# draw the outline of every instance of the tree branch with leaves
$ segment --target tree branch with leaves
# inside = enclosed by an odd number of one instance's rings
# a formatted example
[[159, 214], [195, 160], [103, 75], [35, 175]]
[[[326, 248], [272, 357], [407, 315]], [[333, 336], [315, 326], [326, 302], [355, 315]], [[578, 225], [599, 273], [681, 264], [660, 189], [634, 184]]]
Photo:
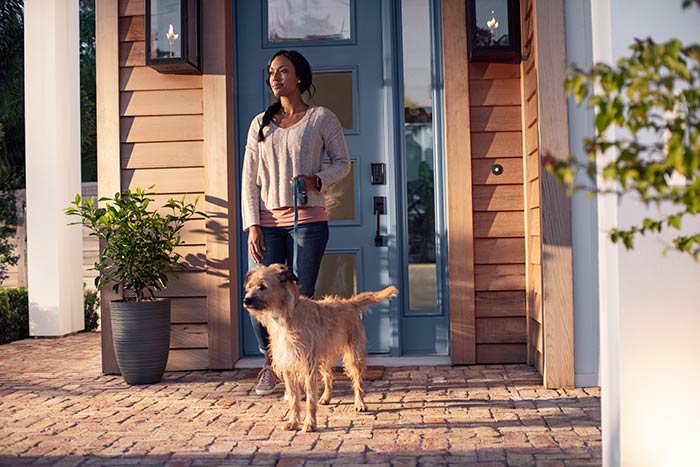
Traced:
[[[700, 214], [700, 44], [685, 45], [675, 38], [661, 44], [648, 39], [639, 39], [630, 47], [632, 54], [619, 60], [615, 65], [599, 64], [587, 71], [571, 67], [564, 87], [580, 105], [585, 103], [595, 111], [595, 136], [584, 140], [584, 149], [588, 156], [587, 162], [579, 162], [573, 155], [567, 160], [559, 160], [549, 155], [543, 156], [543, 163], [547, 170], [568, 187], [570, 194], [578, 190], [586, 190], [591, 195], [612, 192], [620, 196], [634, 193], [647, 205], [663, 207], [655, 217], [645, 217], [632, 227], [612, 230], [608, 234], [613, 242], [622, 242], [627, 249], [632, 249], [637, 235], [657, 234], [666, 229], [674, 229], [673, 248], [697, 259], [700, 255], [700, 233], [685, 234], [681, 232], [683, 219]], [[585, 172], [591, 184], [578, 184], [576, 176], [580, 172]], [[603, 184], [614, 188], [602, 188], [596, 182], [599, 176]], [[700, 0], [686, 1], [700, 6]]]

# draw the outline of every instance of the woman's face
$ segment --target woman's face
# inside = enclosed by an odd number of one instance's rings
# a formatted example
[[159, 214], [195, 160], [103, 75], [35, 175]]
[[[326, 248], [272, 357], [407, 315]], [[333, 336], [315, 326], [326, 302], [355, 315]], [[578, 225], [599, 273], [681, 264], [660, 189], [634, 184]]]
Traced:
[[272, 90], [273, 94], [277, 97], [289, 96], [299, 91], [298, 77], [295, 68], [292, 63], [287, 57], [281, 55], [274, 58], [268, 71], [269, 84]]

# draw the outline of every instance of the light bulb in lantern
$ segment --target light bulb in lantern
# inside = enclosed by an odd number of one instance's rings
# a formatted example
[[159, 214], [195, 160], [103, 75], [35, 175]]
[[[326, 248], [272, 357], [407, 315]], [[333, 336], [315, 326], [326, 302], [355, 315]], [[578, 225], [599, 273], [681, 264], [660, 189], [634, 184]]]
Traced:
[[179, 34], [175, 34], [174, 31], [173, 24], [169, 24], [169, 28], [166, 37], [168, 39], [170, 47], [170, 57], [174, 57], [174, 44], [175, 40], [177, 40], [179, 36]]
[[490, 32], [490, 41], [489, 46], [493, 46], [495, 43], [494, 39], [495, 35], [495, 29], [499, 28], [499, 24], [498, 22], [495, 18], [495, 13], [493, 9], [492, 11], [492, 17], [491, 19], [487, 21], [487, 27], [489, 28]]

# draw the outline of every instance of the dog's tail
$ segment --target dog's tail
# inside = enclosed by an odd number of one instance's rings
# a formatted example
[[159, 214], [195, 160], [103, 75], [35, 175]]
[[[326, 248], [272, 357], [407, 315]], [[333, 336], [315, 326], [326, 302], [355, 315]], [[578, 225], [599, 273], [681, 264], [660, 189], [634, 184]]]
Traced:
[[367, 292], [361, 293], [351, 298], [350, 300], [353, 305], [357, 306], [361, 309], [365, 309], [383, 301], [398, 294], [398, 289], [392, 285], [383, 290], [376, 292]]

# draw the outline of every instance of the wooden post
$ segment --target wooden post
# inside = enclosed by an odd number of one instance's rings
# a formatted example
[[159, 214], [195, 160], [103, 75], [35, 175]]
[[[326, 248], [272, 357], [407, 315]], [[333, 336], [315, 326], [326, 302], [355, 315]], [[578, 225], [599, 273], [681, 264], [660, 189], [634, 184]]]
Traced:
[[235, 168], [233, 153], [233, 133], [232, 84], [229, 79], [232, 73], [232, 22], [231, 1], [209, 0], [202, 4], [203, 36], [203, 101], [204, 123], [204, 154], [207, 177], [206, 197], [202, 206], [210, 216], [206, 223], [207, 299], [209, 368], [232, 369], [239, 357], [239, 347], [237, 267], [235, 240], [238, 235], [235, 231], [237, 211], [235, 204]]
[[[121, 189], [120, 183], [119, 94], [119, 45], [118, 22], [118, 0], [100, 0], [95, 2], [96, 52], [96, 66], [97, 86], [96, 90], [97, 118], [98, 188], [98, 198], [105, 196], [112, 196]], [[106, 288], [100, 293], [101, 311], [102, 372], [106, 374], [119, 373], [113, 348], [110, 322], [109, 303], [115, 296], [111, 289]], [[104, 245], [99, 245], [100, 251]]]
[[[544, 385], [549, 388], [574, 386], [574, 341], [571, 206], [571, 200], [566, 196], [565, 189], [548, 173], [543, 171], [541, 178], [541, 208], [543, 303], [544, 349]], [[538, 109], [540, 154], [549, 153], [558, 158], [569, 158], [567, 101], [563, 85], [566, 73], [564, 0], [548, 0], [547, 2], [535, 1], [534, 11], [536, 24], [535, 28], [538, 80], [537, 84], [539, 103]]]
[[452, 364], [472, 364], [476, 362], [474, 255], [474, 234], [473, 230], [471, 146], [470, 131], [469, 75], [467, 56], [467, 35], [465, 2], [461, 0], [442, 0], [442, 17], [445, 113], [448, 117], [445, 126], [445, 141], [447, 208], [448, 264], [450, 312], [450, 339]]

